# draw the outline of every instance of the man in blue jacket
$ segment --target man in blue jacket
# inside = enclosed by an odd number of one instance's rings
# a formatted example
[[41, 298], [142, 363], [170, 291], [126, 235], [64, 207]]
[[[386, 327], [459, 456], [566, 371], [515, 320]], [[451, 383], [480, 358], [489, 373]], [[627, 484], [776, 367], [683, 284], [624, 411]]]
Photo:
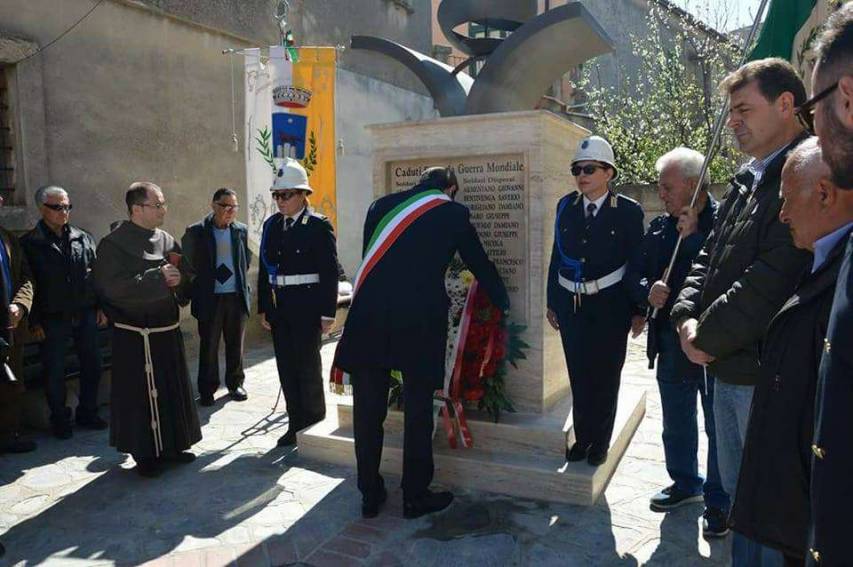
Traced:
[[[714, 381], [712, 376], [706, 377], [702, 367], [689, 361], [681, 350], [677, 333], [672, 329], [669, 314], [677, 296], [671, 291], [680, 289], [694, 260], [712, 229], [718, 204], [708, 192], [707, 181], [700, 190], [694, 207], [689, 207], [705, 157], [695, 150], [679, 147], [660, 157], [655, 165], [659, 175], [658, 192], [667, 212], [652, 220], [643, 240], [640, 252], [632, 261], [627, 279], [633, 299], [645, 309], [657, 309], [656, 313], [649, 321], [647, 352], [651, 369], [657, 359], [657, 375], [663, 413], [663, 440], [667, 470], [673, 483], [651, 498], [650, 506], [654, 511], [665, 512], [690, 503], [704, 501], [703, 536], [708, 537], [722, 537], [728, 533], [727, 520], [729, 497], [722, 488], [717, 463], [713, 401]], [[698, 470], [697, 393], [701, 400], [708, 443], [707, 476], [703, 479]], [[679, 235], [683, 238], [669, 277], [663, 281]]]

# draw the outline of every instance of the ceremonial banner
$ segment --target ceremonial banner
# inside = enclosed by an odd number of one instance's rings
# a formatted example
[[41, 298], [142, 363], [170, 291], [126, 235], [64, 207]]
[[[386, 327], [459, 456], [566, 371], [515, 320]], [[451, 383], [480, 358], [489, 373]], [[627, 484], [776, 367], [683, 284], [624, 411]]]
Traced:
[[752, 60], [770, 57], [780, 57], [790, 61], [800, 73], [805, 82], [809, 84], [814, 63], [812, 50], [814, 42], [823, 25], [831, 13], [838, 9], [842, 4], [842, 0], [773, 0], [766, 16], [756, 45], [751, 55]]
[[335, 66], [336, 62], [336, 48], [314, 47], [290, 48], [275, 46], [269, 48], [268, 58], [258, 49], [247, 50], [245, 65], [245, 146], [250, 237], [256, 248], [259, 244], [264, 220], [277, 211], [269, 191], [277, 161], [286, 157], [298, 159], [308, 172], [310, 184], [314, 191], [310, 198], [312, 207], [336, 224]]

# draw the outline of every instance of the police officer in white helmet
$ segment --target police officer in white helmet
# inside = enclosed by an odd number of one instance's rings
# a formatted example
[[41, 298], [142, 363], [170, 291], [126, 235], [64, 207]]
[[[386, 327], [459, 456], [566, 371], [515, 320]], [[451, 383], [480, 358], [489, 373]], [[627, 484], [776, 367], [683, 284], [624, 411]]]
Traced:
[[287, 433], [277, 441], [280, 447], [296, 444], [296, 433], [323, 419], [325, 415], [325, 406], [320, 351], [322, 334], [329, 331], [334, 321], [337, 303], [338, 265], [334, 230], [328, 219], [311, 208], [307, 197], [314, 191], [309, 184], [307, 173], [297, 160], [288, 158], [277, 164], [271, 192], [279, 211], [264, 222], [261, 245], [258, 290], [258, 309], [263, 327], [272, 333], [279, 377], [284, 394], [289, 421]]
[[606, 140], [598, 136], [591, 136], [580, 141], [570, 167], [578, 189], [563, 197], [558, 203], [553, 250], [549, 268], [547, 292], [547, 318], [552, 327], [560, 331], [572, 389], [575, 443], [566, 452], [567, 461], [587, 460], [590, 465], [599, 466], [606, 461], [616, 413], [620, 377], [626, 354], [628, 332], [636, 315], [639, 323], [642, 310], [631, 301], [623, 283], [628, 262], [643, 239], [643, 210], [637, 202], [611, 191], [610, 186], [617, 174], [613, 150]]

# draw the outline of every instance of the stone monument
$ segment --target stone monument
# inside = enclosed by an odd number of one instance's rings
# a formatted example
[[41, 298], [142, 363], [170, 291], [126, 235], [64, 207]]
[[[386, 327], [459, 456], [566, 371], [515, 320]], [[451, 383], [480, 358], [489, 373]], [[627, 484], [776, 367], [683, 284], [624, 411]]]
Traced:
[[[526, 327], [523, 339], [530, 345], [526, 357], [506, 378], [507, 393], [518, 413], [502, 413], [498, 424], [487, 416], [466, 410], [474, 447], [451, 449], [443, 435], [435, 435], [436, 482], [525, 497], [591, 505], [605, 488], [645, 412], [645, 397], [622, 395], [608, 461], [598, 468], [564, 461], [566, 443], [573, 443], [570, 388], [559, 336], [545, 321], [547, 273], [553, 239], [555, 207], [560, 197], [575, 188], [568, 166], [579, 140], [590, 132], [548, 111], [513, 109], [519, 97], [503, 96], [510, 108], [480, 101], [474, 107], [490, 109], [486, 112], [460, 112], [459, 99], [446, 117], [427, 121], [370, 126], [373, 141], [375, 197], [412, 187], [427, 166], [451, 166], [460, 182], [459, 200], [468, 207], [483, 244], [507, 284], [512, 306], [509, 319]], [[605, 51], [609, 40], [579, 3], [569, 4], [522, 23], [511, 19], [528, 9], [535, 15], [535, 3], [517, 0], [454, 2], [447, 0], [439, 8], [439, 20], [450, 27], [460, 24], [459, 18], [497, 22], [516, 31], [505, 41], [542, 46], [535, 33], [524, 30], [529, 26], [540, 33], [554, 27], [575, 32], [562, 41], [573, 45], [572, 37], [585, 42], [585, 48]], [[349, 465], [354, 464], [351, 400], [341, 397], [325, 421], [299, 434], [299, 449], [302, 456]], [[382, 473], [400, 474], [402, 459], [402, 415], [392, 410], [386, 422]], [[435, 99], [452, 100], [454, 90], [448, 78], [444, 95], [436, 85]], [[460, 44], [479, 58], [486, 47], [460, 40]], [[522, 72], [537, 77], [535, 58]], [[488, 59], [479, 77], [492, 64], [502, 68], [501, 60]], [[506, 44], [490, 42], [496, 58]], [[501, 4], [509, 5], [509, 12], [499, 12]], [[548, 86], [540, 86], [536, 101]], [[467, 84], [472, 97], [477, 88]], [[470, 98], [461, 101], [470, 106]]]

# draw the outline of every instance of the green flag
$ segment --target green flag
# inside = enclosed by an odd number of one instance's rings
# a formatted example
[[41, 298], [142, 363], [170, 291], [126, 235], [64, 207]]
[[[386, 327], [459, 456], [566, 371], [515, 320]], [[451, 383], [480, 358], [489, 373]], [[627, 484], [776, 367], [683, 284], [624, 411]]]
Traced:
[[790, 61], [806, 81], [810, 78], [814, 63], [813, 45], [818, 35], [830, 14], [839, 8], [844, 2], [840, 0], [772, 0], [768, 13], [763, 25], [757, 44], [751, 54], [751, 60], [776, 56]]

